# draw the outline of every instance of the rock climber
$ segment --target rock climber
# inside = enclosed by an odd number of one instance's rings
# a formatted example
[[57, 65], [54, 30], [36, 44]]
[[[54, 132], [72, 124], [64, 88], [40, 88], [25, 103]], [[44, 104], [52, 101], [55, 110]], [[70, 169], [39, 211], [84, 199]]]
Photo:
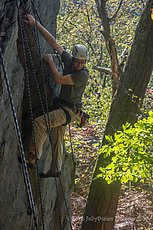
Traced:
[[[76, 120], [80, 110], [82, 106], [82, 96], [86, 87], [89, 75], [89, 72], [86, 66], [85, 66], [88, 54], [86, 46], [79, 44], [73, 45], [72, 56], [66, 51], [65, 51], [63, 47], [57, 43], [56, 39], [29, 13], [26, 17], [26, 21], [31, 27], [35, 26], [44, 38], [51, 46], [61, 57], [61, 59], [64, 64], [64, 71], [63, 75], [59, 72], [53, 60], [52, 55], [48, 53], [44, 55], [44, 60], [48, 65], [51, 72], [56, 83], [61, 84], [61, 89], [59, 97], [54, 103], [56, 108], [53, 111], [49, 112], [47, 116], [50, 119], [47, 120], [49, 128], [52, 128], [52, 135], [51, 142], [52, 140], [53, 153], [51, 165], [49, 170], [45, 173], [41, 173], [40, 176], [44, 178], [51, 177], [59, 177], [61, 174], [62, 165], [63, 161], [63, 145], [65, 129], [67, 124]], [[32, 138], [31, 138], [28, 151], [26, 153], [26, 160], [28, 167], [35, 167], [37, 160], [39, 160], [42, 154], [43, 148], [44, 143], [47, 137], [47, 133], [46, 122], [43, 115], [34, 120], [34, 142]]]

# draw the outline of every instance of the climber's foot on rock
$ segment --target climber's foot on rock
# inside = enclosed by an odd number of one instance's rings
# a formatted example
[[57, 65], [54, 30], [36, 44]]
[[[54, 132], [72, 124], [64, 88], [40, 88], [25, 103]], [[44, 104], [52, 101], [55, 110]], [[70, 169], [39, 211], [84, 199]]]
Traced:
[[26, 163], [28, 168], [35, 168], [36, 167], [37, 159], [35, 154], [31, 152], [30, 152], [26, 154], [25, 155]]
[[[37, 159], [35, 155], [36, 154], [31, 153], [33, 152], [28, 152], [30, 153], [25, 154], [25, 160], [28, 168], [35, 168], [36, 167]], [[19, 163], [22, 163], [21, 156], [18, 156], [18, 159]]]

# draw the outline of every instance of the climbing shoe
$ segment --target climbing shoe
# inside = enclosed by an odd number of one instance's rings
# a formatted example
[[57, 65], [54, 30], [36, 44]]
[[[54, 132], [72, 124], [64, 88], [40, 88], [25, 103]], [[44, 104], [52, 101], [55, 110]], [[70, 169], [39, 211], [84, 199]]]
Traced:
[[[27, 165], [28, 168], [35, 168], [36, 164], [36, 159], [35, 155], [34, 155], [30, 153], [28, 154], [26, 154], [25, 157], [25, 161]], [[22, 161], [21, 156], [18, 156], [18, 160], [21, 165]]]
[[26, 154], [25, 155], [26, 163], [28, 168], [35, 168], [36, 167], [37, 159], [35, 154], [31, 152], [30, 152]]
[[61, 176], [61, 172], [52, 172], [50, 169], [48, 172], [44, 173], [39, 173], [39, 176], [42, 178], [55, 177], [57, 178]]

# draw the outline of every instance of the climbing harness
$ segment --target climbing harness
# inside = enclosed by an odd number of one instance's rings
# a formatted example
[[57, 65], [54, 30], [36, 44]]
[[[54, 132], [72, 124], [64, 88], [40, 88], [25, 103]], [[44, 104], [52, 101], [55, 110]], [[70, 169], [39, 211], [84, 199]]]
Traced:
[[90, 115], [86, 113], [79, 108], [80, 107], [76, 105], [66, 101], [59, 98], [55, 98], [53, 101], [53, 108], [55, 109], [60, 108], [64, 110], [66, 117], [66, 123], [63, 125], [66, 125], [70, 123], [71, 122], [71, 118], [69, 114], [63, 107], [63, 106], [67, 106], [72, 109], [72, 111], [76, 114], [77, 114], [80, 119], [79, 127], [82, 128], [88, 121], [90, 116], [88, 116]]
[[29, 175], [26, 163], [25, 158], [24, 150], [22, 141], [21, 134], [18, 121], [16, 112], [15, 108], [12, 94], [10, 86], [9, 79], [7, 75], [6, 67], [4, 61], [4, 59], [2, 54], [2, 50], [0, 47], [0, 58], [3, 71], [4, 77], [5, 82], [8, 93], [10, 103], [13, 117], [14, 124], [16, 132], [16, 134], [18, 142], [18, 147], [19, 145], [21, 159], [22, 165], [23, 174], [26, 187], [28, 198], [29, 204], [34, 220], [35, 225], [35, 229], [38, 229], [38, 226], [36, 212], [34, 200], [32, 192], [32, 190]]

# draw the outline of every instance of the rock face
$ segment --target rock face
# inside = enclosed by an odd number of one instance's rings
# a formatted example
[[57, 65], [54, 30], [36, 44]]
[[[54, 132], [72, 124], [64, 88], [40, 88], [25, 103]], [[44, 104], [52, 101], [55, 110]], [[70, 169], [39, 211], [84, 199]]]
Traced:
[[[44, 106], [45, 112], [50, 107], [52, 99], [52, 92], [50, 87], [48, 87], [48, 81], [43, 73], [41, 65], [42, 63], [39, 52], [41, 46], [42, 53], [53, 51], [41, 36], [38, 41], [38, 35], [36, 31], [32, 32], [28, 25], [21, 19], [26, 12], [29, 12], [36, 16], [38, 12], [41, 20], [47, 29], [55, 36], [56, 30], [56, 19], [60, 4], [60, 0], [48, 0], [44, 1], [36, 0], [34, 4], [26, 0], [19, 1], [5, 0], [0, 0], [0, 44], [3, 54], [11, 89], [23, 140], [27, 138], [30, 133], [31, 127], [31, 117], [29, 105], [28, 88], [28, 79], [30, 83], [31, 100], [34, 117], [43, 114], [37, 88], [36, 86], [38, 81], [43, 103], [47, 97], [46, 107]], [[0, 229], [11, 230], [37, 229], [34, 223], [33, 216], [29, 214], [28, 210], [29, 204], [21, 166], [18, 161], [19, 150], [10, 105], [8, 94], [5, 84], [2, 68], [0, 68], [0, 188], [0, 205], [1, 209], [0, 214]], [[36, 214], [38, 225], [38, 229], [71, 229], [70, 220], [70, 196], [73, 185], [72, 179], [73, 177], [73, 164], [71, 156], [66, 156], [64, 162], [63, 172], [60, 179], [49, 178], [47, 179], [40, 179], [37, 172], [45, 171], [49, 168], [51, 160], [51, 149], [48, 139], [44, 147], [44, 152], [36, 170], [29, 170], [29, 174], [32, 188], [33, 197], [35, 202]], [[25, 55], [27, 59], [27, 68], [25, 62]], [[38, 78], [36, 83], [35, 76]], [[32, 59], [30, 56], [29, 50], [30, 50]], [[24, 37], [24, 46], [23, 44], [23, 36]], [[26, 72], [28, 70], [28, 77]], [[34, 32], [36, 36], [34, 38]], [[37, 37], [37, 43], [35, 39]]]

